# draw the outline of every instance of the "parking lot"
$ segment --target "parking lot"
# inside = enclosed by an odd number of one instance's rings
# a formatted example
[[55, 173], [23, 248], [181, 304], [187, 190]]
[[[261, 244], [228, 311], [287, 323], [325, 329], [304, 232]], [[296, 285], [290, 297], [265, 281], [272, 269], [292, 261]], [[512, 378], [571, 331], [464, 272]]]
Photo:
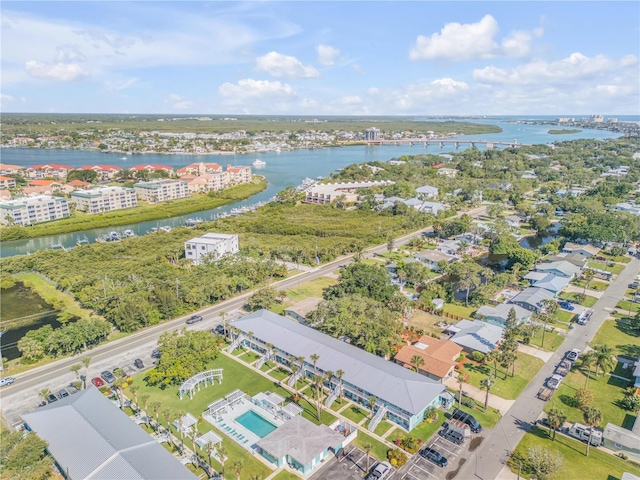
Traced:
[[[367, 455], [364, 451], [352, 445], [348, 445], [345, 450], [346, 456], [340, 460], [333, 455], [322, 468], [311, 477], [311, 480], [361, 480], [366, 472]], [[395, 471], [385, 477], [385, 480], [395, 479], [399, 478]], [[378, 462], [371, 456], [369, 463], [370, 469]]]
[[476, 449], [484, 437], [472, 434], [471, 438], [466, 438], [462, 445], [457, 445], [448, 441], [436, 434], [426, 445], [440, 453], [448, 459], [448, 463], [447, 467], [443, 468], [417, 454], [413, 456], [405, 466], [400, 469], [395, 478], [402, 480], [444, 479], [446, 475], [455, 472], [465, 461], [471, 448]]

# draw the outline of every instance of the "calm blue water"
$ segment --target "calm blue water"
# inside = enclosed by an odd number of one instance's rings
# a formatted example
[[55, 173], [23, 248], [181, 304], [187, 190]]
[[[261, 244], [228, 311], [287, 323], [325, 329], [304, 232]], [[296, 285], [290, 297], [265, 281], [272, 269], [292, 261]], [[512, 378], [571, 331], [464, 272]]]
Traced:
[[[53, 244], [61, 244], [66, 247], [73, 247], [79, 238], [87, 237], [90, 243], [114, 230], [120, 233], [128, 229], [133, 230], [136, 235], [143, 235], [153, 228], [166, 225], [174, 227], [184, 225], [187, 218], [198, 217], [208, 220], [213, 215], [269, 199], [289, 185], [298, 185], [307, 177], [328, 176], [332, 172], [351, 164], [373, 161], [387, 161], [394, 157], [424, 153], [437, 154], [456, 150], [452, 143], [441, 147], [437, 144], [430, 144], [427, 148], [420, 146], [399, 145], [342, 147], [322, 149], [285, 151], [280, 153], [220, 156], [216, 155], [127, 155], [127, 160], [121, 160], [122, 154], [105, 154], [93, 151], [9, 148], [0, 150], [2, 163], [26, 166], [37, 164], [56, 163], [79, 167], [84, 165], [109, 164], [130, 168], [135, 165], [152, 163], [180, 167], [200, 161], [215, 162], [224, 165], [251, 165], [254, 159], [259, 158], [267, 163], [263, 168], [252, 168], [255, 174], [264, 175], [268, 182], [268, 187], [262, 192], [246, 200], [214, 209], [166, 219], [110, 228], [95, 229], [82, 232], [6, 242], [0, 244], [0, 257], [17, 255], [49, 248]], [[469, 139], [499, 142], [514, 142], [529, 144], [538, 144], [584, 138], [600, 139], [620, 137], [616, 133], [598, 130], [585, 130], [575, 135], [548, 135], [549, 125], [525, 125], [491, 119], [474, 120], [477, 123], [497, 124], [503, 129], [501, 133], [459, 136], [461, 140]], [[468, 146], [463, 144], [459, 150], [464, 150]]]
[[277, 427], [252, 410], [250, 410], [235, 419], [235, 421], [249, 430], [259, 437], [262, 438], [266, 436], [277, 428]]

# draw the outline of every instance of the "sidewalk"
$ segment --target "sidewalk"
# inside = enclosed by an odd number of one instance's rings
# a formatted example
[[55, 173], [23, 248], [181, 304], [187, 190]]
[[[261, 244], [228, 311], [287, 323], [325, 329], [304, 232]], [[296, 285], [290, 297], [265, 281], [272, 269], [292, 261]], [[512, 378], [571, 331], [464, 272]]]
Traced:
[[[490, 393], [489, 396], [488, 406], [497, 409], [503, 415], [509, 410], [515, 401], [516, 400], [507, 400]], [[484, 405], [486, 395], [485, 391], [467, 383], [463, 384], [463, 393]], [[452, 377], [447, 381], [446, 386], [455, 391], [456, 399], [459, 391], [459, 385], [456, 378]]]
[[528, 355], [530, 355], [540, 359], [546, 364], [554, 354], [554, 352], [549, 352], [533, 347], [529, 345], [519, 344], [518, 351]]
[[597, 291], [589, 289], [585, 291], [583, 287], [580, 287], [573, 285], [570, 284], [566, 287], [565, 292], [581, 293], [585, 293], [587, 295], [595, 297], [599, 299], [606, 292], [602, 291]]

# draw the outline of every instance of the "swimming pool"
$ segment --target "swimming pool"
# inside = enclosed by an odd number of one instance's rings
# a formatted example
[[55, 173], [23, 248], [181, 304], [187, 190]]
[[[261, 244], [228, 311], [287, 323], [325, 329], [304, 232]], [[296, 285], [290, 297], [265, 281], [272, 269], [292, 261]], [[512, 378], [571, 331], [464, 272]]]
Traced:
[[277, 427], [252, 410], [249, 410], [235, 419], [235, 421], [249, 430], [259, 437], [262, 438], [274, 431]]

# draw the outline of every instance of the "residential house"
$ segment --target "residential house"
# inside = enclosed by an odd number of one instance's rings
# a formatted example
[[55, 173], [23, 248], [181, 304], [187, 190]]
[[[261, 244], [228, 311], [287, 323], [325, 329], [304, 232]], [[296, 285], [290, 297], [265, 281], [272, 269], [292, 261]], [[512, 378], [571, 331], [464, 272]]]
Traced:
[[581, 255], [587, 258], [595, 257], [600, 251], [600, 249], [594, 246], [590, 245], [582, 245], [570, 242], [567, 242], [563, 248], [561, 252], [568, 253], [573, 253]]
[[419, 211], [426, 214], [430, 214], [436, 216], [441, 211], [447, 210], [446, 209], [445, 205], [441, 203], [435, 202], [424, 201], [419, 208]]
[[556, 255], [551, 255], [545, 259], [549, 262], [567, 261], [572, 264], [581, 268], [581, 269], [585, 267], [587, 263], [587, 259], [585, 256], [575, 253], [565, 253], [561, 252]]
[[22, 187], [21, 192], [22, 195], [29, 197], [39, 196], [46, 195], [50, 196], [55, 192], [51, 187], [45, 186], [29, 186], [27, 187]]
[[164, 179], [159, 179], [153, 181], [134, 183], [133, 188], [140, 199], [146, 201], [153, 203], [189, 197], [190, 195], [188, 184], [184, 180]]
[[228, 172], [224, 172], [220, 172], [203, 174], [198, 176], [186, 175], [182, 176], [181, 179], [187, 182], [190, 192], [195, 193], [206, 193], [210, 191], [216, 191], [224, 189], [229, 185], [229, 176]]
[[79, 180], [74, 180], [69, 182], [61, 187], [61, 191], [65, 193], [65, 194], [69, 194], [74, 191], [86, 189], [91, 186], [91, 183]]
[[555, 297], [554, 293], [544, 288], [530, 287], [521, 292], [510, 300], [509, 304], [517, 305], [525, 309], [538, 314], [542, 308], [542, 300], [550, 300]]
[[427, 185], [416, 188], [419, 198], [424, 200], [433, 199], [437, 198], [439, 194], [439, 188]]
[[531, 312], [517, 305], [501, 303], [495, 306], [481, 306], [475, 313], [476, 318], [501, 327], [505, 326], [509, 314], [512, 309], [515, 311], [517, 324], [525, 322], [525, 323], [531, 318]]
[[440, 262], [446, 262], [447, 264], [451, 264], [459, 258], [452, 255], [446, 254], [440, 251], [436, 250], [426, 250], [414, 254], [414, 258], [421, 262], [425, 266], [429, 268], [434, 271], [441, 271]]
[[239, 246], [238, 235], [230, 234], [215, 233], [211, 232], [198, 237], [193, 238], [185, 242], [185, 258], [191, 260], [193, 264], [199, 265], [205, 261], [216, 261], [225, 256], [234, 254], [239, 252]]
[[572, 263], [565, 261], [558, 261], [556, 262], [547, 262], [540, 264], [535, 267], [535, 271], [540, 272], [544, 272], [553, 274], [553, 275], [566, 277], [572, 279], [577, 276], [581, 273], [581, 268], [577, 266]]
[[300, 322], [307, 322], [307, 317], [308, 313], [316, 309], [318, 305], [323, 299], [318, 297], [308, 297], [295, 303], [284, 310], [284, 315], [292, 318]]
[[459, 241], [453, 240], [443, 240], [439, 240], [436, 249], [448, 255], [455, 255], [461, 249]]
[[5, 189], [16, 188], [16, 180], [13, 178], [4, 176], [0, 176], [0, 189]]
[[[335, 201], [339, 198], [343, 198], [345, 202], [352, 203], [358, 200], [358, 196], [357, 191], [361, 189], [394, 184], [392, 181], [366, 181], [362, 182], [344, 182], [324, 184], [316, 184], [307, 190], [305, 201], [306, 203], [323, 204], [329, 204]], [[381, 208], [387, 208], [387, 198]], [[397, 197], [393, 197], [399, 200], [404, 200]]]
[[[235, 320], [232, 325], [242, 333], [233, 343], [239, 342], [253, 349], [265, 353], [268, 342], [273, 345], [272, 354], [277, 363], [289, 365], [292, 358], [303, 358], [301, 369], [293, 380], [304, 376], [323, 375], [332, 370], [334, 376], [328, 382], [329, 388], [333, 393], [325, 405], [329, 407], [341, 389], [345, 397], [357, 404], [368, 405], [368, 399], [374, 397], [376, 401], [372, 429], [381, 420], [385, 418], [409, 431], [422, 423], [426, 409], [440, 405], [446, 388], [441, 384], [340, 340], [266, 310], [261, 310]], [[343, 370], [344, 374], [341, 381], [334, 375], [338, 370]], [[310, 359], [311, 355], [319, 355], [315, 364]]]
[[26, 176], [29, 178], [38, 179], [42, 179], [50, 177], [60, 180], [65, 180], [68, 172], [73, 169], [73, 167], [59, 164], [39, 164], [26, 168]]
[[623, 202], [619, 203], [614, 206], [614, 210], [629, 213], [635, 215], [640, 215], [640, 206], [630, 203], [626, 202]]
[[609, 450], [618, 454], [624, 454], [632, 461], [640, 462], [640, 415], [635, 420], [631, 430], [625, 428], [611, 423], [606, 424], [603, 434], [603, 446]]
[[[570, 279], [566, 277], [557, 276], [552, 274], [545, 274], [545, 276], [533, 282], [532, 286], [536, 288], [543, 288], [551, 292], [557, 296], [569, 285]], [[536, 273], [545, 273], [543, 272], [533, 272]]]
[[101, 164], [96, 165], [89, 165], [83, 166], [78, 170], [87, 171], [89, 170], [94, 171], [98, 174], [97, 175], [96, 179], [100, 181], [107, 181], [112, 179], [116, 176], [118, 172], [122, 171], [123, 167]]
[[9, 190], [5, 189], [0, 189], [0, 200], [10, 200], [12, 197], [11, 193]]
[[515, 214], [511, 215], [509, 215], [505, 217], [504, 218], [508, 225], [513, 228], [519, 228], [522, 222], [523, 222], [523, 218], [519, 215]]
[[43, 187], [47, 188], [47, 191], [54, 192], [60, 191], [63, 184], [59, 182], [54, 180], [36, 179], [38, 180], [31, 180], [28, 185], [31, 187]]
[[458, 175], [458, 171], [457, 169], [449, 168], [439, 168], [437, 172], [438, 174], [439, 175], [446, 176], [450, 178], [454, 178]]
[[450, 340], [462, 347], [464, 351], [471, 353], [477, 351], [486, 354], [495, 349], [500, 343], [504, 333], [504, 328], [479, 320], [461, 320], [456, 324], [447, 328], [446, 332], [454, 333]]
[[411, 363], [414, 357], [417, 356], [423, 359], [424, 364], [417, 368], [417, 372], [441, 383], [445, 383], [453, 374], [457, 359], [462, 352], [462, 347], [455, 343], [449, 340], [443, 340], [424, 335], [416, 342], [410, 345], [402, 347], [398, 352], [394, 358], [394, 362], [407, 368], [416, 368]]

